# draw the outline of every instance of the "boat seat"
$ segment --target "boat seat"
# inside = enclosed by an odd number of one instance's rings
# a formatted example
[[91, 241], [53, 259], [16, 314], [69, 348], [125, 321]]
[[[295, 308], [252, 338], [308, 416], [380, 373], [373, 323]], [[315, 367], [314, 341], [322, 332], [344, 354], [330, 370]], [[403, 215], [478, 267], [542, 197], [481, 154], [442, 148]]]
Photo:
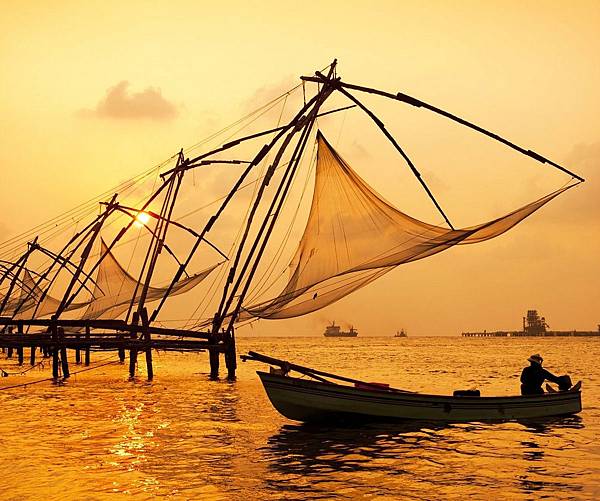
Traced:
[[468, 390], [456, 390], [453, 392], [453, 396], [458, 397], [466, 396], [475, 397], [480, 397], [480, 391], [476, 389], [472, 389]]

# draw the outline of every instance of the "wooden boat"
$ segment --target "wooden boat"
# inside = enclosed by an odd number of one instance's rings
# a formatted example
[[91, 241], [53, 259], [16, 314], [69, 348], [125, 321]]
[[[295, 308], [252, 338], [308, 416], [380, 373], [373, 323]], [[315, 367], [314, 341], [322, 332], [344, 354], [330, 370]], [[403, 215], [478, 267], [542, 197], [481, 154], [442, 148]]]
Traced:
[[[417, 420], [440, 421], [490, 421], [537, 418], [575, 414], [581, 411], [581, 382], [574, 386], [571, 390], [532, 396], [503, 396], [491, 397], [469, 396], [467, 392], [460, 396], [435, 395], [415, 393], [388, 387], [377, 383], [369, 383], [326, 373], [252, 352], [245, 358], [269, 363], [281, 367], [270, 372], [257, 371], [269, 399], [278, 412], [290, 419], [304, 422], [332, 420], [373, 421]], [[287, 374], [291, 369], [317, 379], [313, 380], [292, 377]], [[354, 386], [335, 383], [325, 378], [331, 378], [352, 382]]]

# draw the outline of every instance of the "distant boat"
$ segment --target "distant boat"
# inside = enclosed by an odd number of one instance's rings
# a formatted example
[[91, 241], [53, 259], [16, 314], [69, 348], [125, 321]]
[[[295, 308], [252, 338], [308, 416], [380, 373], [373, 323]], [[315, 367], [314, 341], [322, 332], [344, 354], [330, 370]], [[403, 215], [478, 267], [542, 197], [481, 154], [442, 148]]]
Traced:
[[358, 331], [351, 326], [349, 331], [342, 331], [339, 325], [335, 325], [335, 323], [333, 320], [332, 324], [327, 326], [324, 333], [324, 337], [357, 337]]
[[395, 337], [407, 337], [407, 334], [405, 330], [403, 329], [401, 329], [398, 333], [398, 330], [394, 336]]

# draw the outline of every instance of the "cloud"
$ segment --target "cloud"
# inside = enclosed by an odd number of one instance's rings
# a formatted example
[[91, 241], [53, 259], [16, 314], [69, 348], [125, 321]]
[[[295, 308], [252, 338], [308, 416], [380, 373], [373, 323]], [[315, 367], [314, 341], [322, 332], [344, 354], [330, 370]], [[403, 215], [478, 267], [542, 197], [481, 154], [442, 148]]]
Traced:
[[85, 109], [77, 113], [81, 116], [116, 119], [136, 119], [169, 120], [177, 116], [178, 112], [177, 107], [163, 97], [160, 89], [152, 87], [148, 87], [141, 92], [134, 93], [129, 91], [129, 81], [121, 81], [116, 85], [108, 89], [104, 98], [100, 100], [94, 109]]
[[[298, 80], [289, 75], [276, 84], [264, 86], [256, 90], [249, 98], [244, 101], [243, 106], [246, 111], [252, 111], [264, 105], [287, 92], [298, 84]], [[299, 97], [303, 96], [301, 92], [295, 92], [288, 100], [287, 104], [295, 106], [299, 101]]]

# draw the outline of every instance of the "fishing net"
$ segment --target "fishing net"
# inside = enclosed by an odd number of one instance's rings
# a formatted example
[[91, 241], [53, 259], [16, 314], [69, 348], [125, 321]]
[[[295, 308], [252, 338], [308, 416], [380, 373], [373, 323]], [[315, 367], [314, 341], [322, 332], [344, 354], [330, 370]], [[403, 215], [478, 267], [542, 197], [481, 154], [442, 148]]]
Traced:
[[[118, 262], [112, 253], [110, 251], [98, 266], [98, 273], [93, 293], [94, 299], [89, 304], [81, 319], [116, 319], [129, 308], [130, 304], [135, 295], [134, 305], [139, 301], [142, 291], [142, 285], [138, 285], [138, 281], [130, 275]], [[223, 263], [219, 263], [196, 274], [179, 281], [173, 287], [168, 296], [179, 295], [192, 289], [202, 282], [210, 273]], [[167, 287], [150, 287], [147, 294], [146, 303], [161, 299], [167, 291]], [[109, 250], [102, 239], [101, 244], [101, 254], [103, 255]]]
[[361, 179], [329, 144], [322, 134], [317, 133], [318, 152], [314, 193], [308, 221], [298, 248], [290, 264], [289, 282], [276, 298], [246, 307], [238, 319], [243, 320], [253, 317], [277, 319], [299, 316], [315, 311], [335, 302], [371, 282], [399, 265], [434, 255], [453, 246], [481, 242], [501, 235], [573, 185], [567, 186], [504, 216], [476, 226], [455, 230], [428, 224], [413, 218], [394, 208]]
[[[5, 312], [4, 314], [13, 315], [15, 319], [31, 319], [47, 317], [53, 314], [57, 311], [61, 301], [47, 294], [44, 297], [44, 291], [38, 284], [29, 271], [25, 269], [22, 273], [22, 281], [20, 285], [21, 290], [19, 299], [12, 301], [12, 311], [9, 313]], [[71, 303], [64, 311], [69, 311], [81, 308], [87, 305], [89, 302]]]

